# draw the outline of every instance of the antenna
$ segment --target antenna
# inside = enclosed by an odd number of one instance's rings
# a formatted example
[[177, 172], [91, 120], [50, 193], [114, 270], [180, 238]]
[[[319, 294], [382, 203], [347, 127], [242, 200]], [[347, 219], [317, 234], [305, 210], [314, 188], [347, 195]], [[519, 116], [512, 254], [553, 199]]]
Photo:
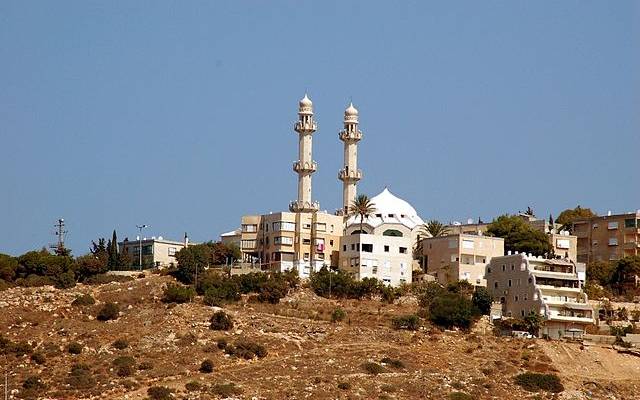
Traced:
[[56, 255], [66, 255], [67, 251], [64, 244], [64, 240], [65, 236], [68, 232], [65, 228], [65, 222], [63, 218], [59, 218], [54, 226], [56, 229], [55, 234], [57, 237], [57, 243], [49, 246], [53, 249]]

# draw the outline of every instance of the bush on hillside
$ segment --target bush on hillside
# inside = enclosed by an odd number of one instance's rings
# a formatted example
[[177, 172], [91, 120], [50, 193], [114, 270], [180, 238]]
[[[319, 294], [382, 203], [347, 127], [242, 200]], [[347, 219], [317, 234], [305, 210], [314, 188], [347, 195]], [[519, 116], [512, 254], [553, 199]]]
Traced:
[[168, 284], [164, 291], [162, 301], [166, 303], [186, 303], [191, 301], [196, 294], [195, 290], [192, 287], [175, 284]]
[[82, 294], [84, 295], [77, 296], [75, 300], [70, 304], [73, 306], [87, 306], [94, 305], [95, 303], [95, 299], [89, 294]]
[[534, 392], [542, 390], [554, 393], [562, 392], [564, 388], [558, 376], [551, 374], [545, 374], [528, 372], [517, 375], [514, 382], [527, 391]]
[[42, 365], [46, 363], [46, 356], [41, 352], [35, 352], [31, 355], [30, 359], [35, 363], [38, 365]]
[[76, 355], [78, 355], [82, 353], [83, 347], [80, 343], [76, 342], [73, 342], [69, 344], [67, 348], [68, 353]]
[[443, 295], [435, 298], [431, 303], [429, 307], [429, 319], [436, 325], [449, 329], [456, 327], [468, 331], [479, 316], [479, 312], [470, 300], [457, 293], [447, 293]]
[[420, 328], [420, 319], [417, 315], [413, 314], [409, 314], [405, 315], [397, 316], [392, 318], [392, 325], [394, 329], [399, 330], [403, 329], [406, 330], [412, 330], [414, 331]]
[[335, 323], [343, 321], [346, 317], [346, 313], [342, 308], [338, 307], [333, 310], [333, 311], [331, 315], [331, 322]]
[[200, 372], [205, 373], [209, 373], [213, 372], [214, 368], [214, 366], [213, 361], [212, 361], [209, 359], [205, 359], [201, 364], [199, 370]]
[[224, 384], [214, 384], [209, 391], [213, 394], [222, 398], [225, 398], [233, 396], [240, 396], [244, 391], [233, 383], [226, 383]]
[[363, 364], [362, 363], [362, 368], [368, 373], [374, 375], [376, 375], [384, 372], [384, 367], [381, 365], [377, 363], [373, 362], [367, 362]]
[[239, 339], [232, 345], [227, 345], [224, 350], [226, 354], [238, 357], [238, 358], [251, 359], [255, 357], [261, 358], [265, 357], [268, 353], [265, 347], [258, 343], [251, 341], [247, 339]]
[[110, 302], [106, 302], [103, 306], [99, 311], [96, 317], [97, 320], [102, 321], [106, 321], [118, 319], [120, 310], [117, 304]]
[[287, 283], [282, 279], [274, 278], [272, 277], [262, 284], [259, 291], [258, 297], [258, 301], [273, 304], [279, 303], [280, 299], [286, 296], [288, 289]]
[[123, 350], [130, 346], [127, 340], [120, 338], [122, 339], [118, 339], [112, 343], [113, 347], [119, 350]]
[[152, 386], [147, 390], [147, 394], [151, 400], [173, 400], [172, 391], [168, 387], [160, 386]]
[[96, 384], [95, 378], [93, 377], [91, 372], [90, 367], [84, 364], [74, 364], [71, 368], [70, 372], [67, 378], [67, 382], [73, 389], [84, 390], [89, 389], [95, 386]]
[[216, 311], [212, 316], [210, 320], [210, 329], [215, 330], [221, 330], [225, 331], [229, 330], [233, 328], [233, 321], [231, 317], [223, 311]]

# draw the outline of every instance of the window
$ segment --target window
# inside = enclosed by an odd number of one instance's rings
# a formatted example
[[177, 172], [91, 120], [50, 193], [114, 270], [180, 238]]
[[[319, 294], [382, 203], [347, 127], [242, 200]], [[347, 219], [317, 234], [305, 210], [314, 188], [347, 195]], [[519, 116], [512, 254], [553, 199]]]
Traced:
[[530, 276], [528, 279], [528, 283], [531, 284], [532, 283], [532, 279]]
[[633, 228], [637, 227], [637, 224], [636, 219], [625, 219], [625, 228]]
[[402, 254], [406, 254], [407, 252], [407, 248], [405, 247], [399, 247], [399, 253]]
[[382, 214], [376, 214], [375, 213], [376, 217], [381, 218], [382, 218]]
[[325, 259], [325, 257], [324, 253], [316, 253], [316, 259], [323, 260]]
[[375, 275], [377, 274], [378, 268], [377, 266], [373, 266], [372, 269], [372, 274]]
[[351, 245], [351, 249], [352, 251], [355, 250], [355, 244], [352, 243]]
[[388, 245], [384, 245], [384, 252], [389, 252], [389, 247]]
[[293, 238], [289, 237], [279, 236], [281, 237], [275, 237], [274, 240], [274, 244], [291, 245], [293, 245]]
[[617, 246], [618, 244], [618, 239], [616, 238], [609, 238], [608, 245], [611, 246]]
[[510, 278], [508, 281], [508, 287], [511, 287], [512, 285], [512, 281]]
[[474, 242], [473, 240], [463, 239], [462, 242], [462, 248], [465, 249], [474, 249]]
[[176, 252], [176, 248], [174, 247], [169, 247], [168, 250], [168, 255], [171, 256], [175, 256]]
[[291, 222], [279, 221], [278, 222], [274, 222], [272, 225], [273, 231], [295, 231], [295, 223]]
[[242, 224], [242, 232], [256, 232], [257, 230], [257, 224]]
[[362, 251], [365, 252], [372, 253], [373, 251], [373, 244], [369, 244], [363, 243], [362, 246]]
[[511, 264], [511, 269], [513, 272], [515, 268], [514, 264]]
[[256, 247], [256, 241], [254, 240], [241, 240], [241, 248], [246, 249], [251, 249]]
[[498, 282], [496, 282], [498, 281], [494, 282], [494, 288], [497, 289], [498, 287]]
[[557, 239], [556, 242], [556, 247], [560, 249], [569, 249], [570, 247], [570, 243], [569, 239]]
[[334, 241], [331, 239], [329, 242], [331, 247], [332, 246], [334, 245]]
[[521, 310], [521, 316], [524, 317], [525, 315], [525, 314], [524, 310]]
[[303, 244], [308, 245], [312, 242], [311, 241], [309, 238], [303, 238]]
[[326, 223], [316, 223], [316, 230], [319, 231], [323, 232], [326, 231]]
[[518, 296], [516, 296], [518, 295], [514, 296], [514, 302], [518, 302]]
[[396, 216], [393, 214], [388, 214], [389, 219], [390, 218], [394, 218]]
[[400, 231], [392, 229], [388, 229], [383, 232], [383, 236], [404, 237], [402, 236], [404, 235]]
[[491, 269], [489, 266], [487, 269], [487, 274], [490, 274], [491, 273]]
[[311, 224], [307, 223], [303, 224], [303, 229], [311, 229]]
[[504, 272], [506, 269], [506, 265], [502, 265], [502, 271]]
[[598, 228], [598, 224], [596, 223], [595, 222], [592, 226], [592, 229], [597, 229]]
[[456, 240], [449, 240], [448, 245], [449, 248], [457, 248], [458, 246], [458, 241]]
[[347, 252], [345, 251], [347, 251], [347, 246], [345, 245], [343, 245], [343, 251]]
[[611, 221], [613, 222], [609, 222], [607, 226], [608, 228], [608, 230], [617, 230], [619, 226], [618, 222], [616, 221]]

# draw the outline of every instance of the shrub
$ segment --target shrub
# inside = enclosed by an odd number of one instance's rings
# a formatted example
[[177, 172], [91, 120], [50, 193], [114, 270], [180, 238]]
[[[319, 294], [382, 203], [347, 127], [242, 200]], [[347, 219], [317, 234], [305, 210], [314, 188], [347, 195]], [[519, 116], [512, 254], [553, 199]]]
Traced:
[[339, 307], [334, 309], [331, 315], [331, 320], [333, 323], [343, 321], [346, 317], [346, 312], [341, 308]]
[[233, 383], [227, 383], [225, 384], [214, 384], [211, 388], [211, 393], [215, 395], [220, 396], [223, 398], [241, 395], [244, 391]]
[[87, 306], [94, 305], [95, 303], [95, 299], [89, 294], [85, 294], [83, 295], [77, 296], [75, 300], [70, 304], [73, 306]]
[[205, 359], [201, 364], [199, 370], [200, 372], [205, 373], [209, 373], [213, 372], [214, 368], [214, 366], [213, 362], [209, 359]]
[[112, 343], [113, 347], [119, 350], [123, 350], [130, 346], [127, 340], [120, 338], [122, 339], [118, 339]]
[[75, 275], [73, 271], [67, 271], [62, 273], [55, 277], [55, 287], [59, 289], [65, 289], [73, 287], [76, 285]]
[[186, 390], [191, 392], [194, 391], [199, 391], [202, 387], [202, 386], [199, 382], [195, 381], [191, 381], [185, 384], [185, 388]]
[[103, 321], [114, 320], [119, 317], [119, 306], [116, 304], [111, 302], [107, 302], [99, 311], [96, 317], [98, 321]]
[[272, 277], [262, 284], [260, 288], [258, 297], [258, 301], [262, 302], [266, 302], [271, 304], [275, 304], [279, 303], [280, 299], [286, 296], [288, 288], [286, 282], [282, 279]]
[[551, 374], [546, 374], [528, 372], [515, 376], [515, 383], [527, 391], [534, 392], [541, 390], [556, 393], [562, 392], [564, 388], [558, 376]]
[[162, 386], [151, 386], [147, 391], [148, 396], [152, 400], [171, 400], [173, 399], [171, 390], [169, 388]]
[[143, 361], [138, 365], [138, 369], [141, 370], [149, 370], [153, 369], [153, 364], [149, 361]]
[[22, 385], [23, 388], [29, 390], [41, 390], [45, 388], [46, 386], [39, 377], [35, 376], [28, 376], [24, 381]]
[[119, 356], [112, 361], [112, 364], [116, 367], [127, 366], [131, 366], [135, 365], [135, 360], [133, 357], [129, 356]]
[[407, 330], [415, 330], [419, 329], [420, 323], [420, 319], [417, 315], [413, 314], [406, 315], [398, 316], [392, 318], [392, 325], [394, 329], [398, 330], [402, 329]]
[[195, 297], [195, 291], [192, 287], [175, 284], [168, 284], [164, 291], [162, 301], [166, 303], [183, 303], [190, 302], [193, 297]]
[[351, 389], [351, 384], [348, 382], [339, 382], [337, 386], [339, 389], [343, 390], [347, 390]]
[[73, 342], [69, 344], [67, 348], [68, 353], [72, 354], [77, 355], [82, 353], [83, 347], [80, 343], [76, 342]]
[[84, 284], [93, 285], [106, 284], [114, 282], [127, 282], [135, 280], [134, 278], [129, 276], [116, 275], [106, 274], [102, 274], [92, 275], [83, 281]]
[[399, 369], [403, 369], [405, 368], [405, 364], [400, 360], [387, 357], [381, 358], [381, 362], [392, 367], [392, 368]]
[[453, 392], [449, 394], [449, 400], [473, 400], [473, 397], [470, 395], [466, 393], [462, 392]]
[[472, 302], [475, 307], [479, 310], [481, 314], [485, 315], [489, 315], [492, 305], [493, 299], [489, 292], [486, 288], [481, 286], [477, 286], [473, 294], [472, 298]]
[[27, 342], [25, 341], [22, 341], [13, 343], [9, 342], [8, 349], [8, 350], [13, 353], [17, 356], [23, 356], [27, 354], [31, 354], [33, 350], [32, 346]]
[[225, 338], [221, 338], [219, 339], [218, 339], [216, 344], [219, 350], [220, 349], [225, 349], [227, 346], [227, 342]]
[[83, 364], [74, 364], [71, 368], [71, 370], [67, 379], [67, 383], [74, 389], [88, 389], [93, 387], [97, 384], [91, 373], [90, 369], [87, 365]]
[[211, 287], [207, 288], [204, 294], [203, 301], [206, 305], [215, 306], [222, 306], [227, 303], [232, 302], [238, 301], [240, 299], [240, 295], [237, 290], [235, 284], [225, 284], [221, 286]]
[[227, 331], [233, 328], [233, 321], [231, 317], [223, 311], [216, 311], [212, 316], [210, 320], [210, 329], [215, 330], [222, 330]]
[[435, 297], [429, 307], [429, 317], [432, 322], [442, 327], [447, 328], [457, 327], [466, 330], [470, 329], [472, 325], [475, 321], [478, 315], [478, 311], [473, 305], [471, 301], [459, 294], [455, 293], [447, 293], [439, 297]]
[[246, 359], [251, 359], [255, 356], [259, 358], [265, 357], [268, 353], [264, 346], [255, 342], [250, 341], [246, 339], [239, 339], [232, 345], [227, 345], [224, 350], [227, 354]]
[[44, 353], [40, 352], [34, 352], [30, 357], [33, 362], [39, 365], [41, 365], [45, 364], [46, 360]]
[[362, 367], [367, 373], [375, 375], [379, 374], [384, 372], [384, 368], [380, 364], [373, 362], [367, 362], [363, 364], [362, 363]]

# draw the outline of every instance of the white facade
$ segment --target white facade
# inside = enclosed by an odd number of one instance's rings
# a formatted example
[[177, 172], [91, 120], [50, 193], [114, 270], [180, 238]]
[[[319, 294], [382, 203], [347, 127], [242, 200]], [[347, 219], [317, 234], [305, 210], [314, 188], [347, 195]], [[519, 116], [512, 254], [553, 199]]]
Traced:
[[371, 199], [377, 211], [370, 217], [365, 219], [361, 224], [358, 216], [349, 217], [346, 224], [345, 236], [341, 237], [340, 245], [339, 268], [350, 273], [357, 279], [368, 277], [373, 277], [389, 285], [398, 286], [404, 283], [411, 283], [412, 279], [413, 261], [412, 251], [415, 244], [417, 231], [423, 222], [413, 207], [405, 201], [393, 195], [386, 187], [381, 193]]

